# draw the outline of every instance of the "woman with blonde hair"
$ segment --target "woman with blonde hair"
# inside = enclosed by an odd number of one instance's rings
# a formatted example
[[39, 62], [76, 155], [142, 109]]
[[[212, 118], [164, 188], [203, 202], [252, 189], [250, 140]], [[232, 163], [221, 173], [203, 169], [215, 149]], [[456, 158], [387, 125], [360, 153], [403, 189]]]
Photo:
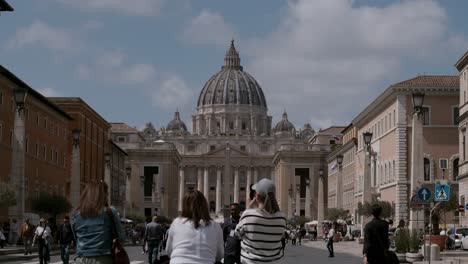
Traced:
[[120, 240], [124, 239], [124, 234], [116, 209], [108, 207], [108, 185], [102, 181], [97, 183], [87, 183], [80, 197], [80, 204], [76, 210], [72, 217], [72, 228], [76, 241], [77, 248], [76, 253], [78, 257], [77, 263], [88, 264], [86, 263], [101, 264], [113, 264], [112, 251], [114, 232]]
[[183, 199], [183, 206], [181, 216], [174, 220], [169, 230], [166, 248], [167, 253], [170, 257], [170, 264], [211, 264], [219, 261], [223, 258], [224, 252], [223, 234], [220, 225], [213, 221], [209, 214], [208, 205], [207, 201], [202, 193], [198, 191], [191, 191], [186, 193]]

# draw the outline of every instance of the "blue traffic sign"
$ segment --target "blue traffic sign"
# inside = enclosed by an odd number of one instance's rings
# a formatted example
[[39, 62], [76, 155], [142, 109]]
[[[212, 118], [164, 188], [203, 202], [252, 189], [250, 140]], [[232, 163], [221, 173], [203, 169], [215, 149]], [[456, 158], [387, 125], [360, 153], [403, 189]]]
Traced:
[[466, 204], [465, 205], [465, 210], [468, 210], [468, 203]]
[[425, 202], [430, 200], [431, 198], [431, 191], [427, 188], [424, 187], [419, 189], [417, 194], [420, 201]]
[[439, 202], [444, 202], [449, 200], [450, 194], [450, 185], [436, 185], [435, 188], [435, 197], [434, 201]]

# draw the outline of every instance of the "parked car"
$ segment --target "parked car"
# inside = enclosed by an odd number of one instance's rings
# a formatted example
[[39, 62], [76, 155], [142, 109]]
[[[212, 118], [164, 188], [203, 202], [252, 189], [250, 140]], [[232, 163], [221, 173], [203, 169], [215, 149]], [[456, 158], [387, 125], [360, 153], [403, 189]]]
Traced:
[[468, 250], [468, 227], [458, 227], [460, 228], [455, 228], [455, 231], [453, 237], [455, 241], [455, 247], [457, 248], [461, 248], [465, 250]]

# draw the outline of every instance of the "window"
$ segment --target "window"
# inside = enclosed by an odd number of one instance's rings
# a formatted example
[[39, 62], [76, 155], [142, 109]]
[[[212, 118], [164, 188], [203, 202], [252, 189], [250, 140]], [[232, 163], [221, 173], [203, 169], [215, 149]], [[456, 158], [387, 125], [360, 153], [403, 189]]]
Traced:
[[464, 130], [462, 131], [463, 135], [462, 148], [463, 149], [462, 156], [464, 162], [466, 159], [466, 153], [465, 144], [466, 146], [465, 140], [465, 136], [466, 130]]
[[35, 151], [37, 159], [39, 156], [39, 144], [36, 142], [35, 147]]
[[242, 122], [242, 130], [246, 130], [246, 123], [244, 122]]
[[335, 140], [330, 140], [329, 143], [331, 145], [335, 145]]
[[459, 115], [459, 107], [457, 106], [453, 106], [452, 109], [452, 119], [453, 125], [458, 125], [459, 123], [458, 119]]
[[260, 151], [263, 152], [268, 152], [269, 148], [270, 147], [266, 144], [262, 144], [261, 146], [260, 144]]
[[430, 181], [430, 160], [428, 158], [424, 158], [424, 181]]
[[389, 129], [391, 129], [393, 127], [392, 122], [392, 113], [389, 113]]
[[457, 181], [457, 178], [459, 174], [459, 167], [458, 169], [459, 163], [459, 159], [457, 158], [453, 160], [452, 165], [452, 177], [453, 181]]
[[39, 127], [40, 123], [40, 120], [39, 113], [36, 113], [36, 127]]
[[3, 104], [3, 97], [4, 99], [3, 91], [0, 91], [0, 104]]
[[230, 129], [234, 129], [234, 123], [233, 122], [229, 122], [229, 127]]
[[47, 158], [47, 151], [45, 143], [43, 146], [43, 159], [46, 160]]
[[2, 142], [3, 138], [3, 124], [0, 123], [0, 144]]
[[195, 150], [195, 145], [193, 144], [189, 144], [188, 147], [188, 151], [190, 152], [194, 152]]
[[48, 125], [48, 123], [47, 120], [48, 122], [47, 118], [44, 118], [44, 128], [47, 129]]
[[241, 145], [240, 148], [240, 150], [245, 152], [246, 150], [246, 146], [245, 145]]
[[53, 156], [54, 158], [53, 153], [53, 147], [51, 147], [50, 150], [50, 161], [53, 161]]
[[117, 138], [117, 142], [126, 142], [126, 137], [122, 136], [118, 136]]
[[429, 107], [422, 107], [423, 124], [424, 125], [428, 125], [432, 124], [430, 122], [430, 111]]
[[58, 153], [58, 151], [55, 151], [55, 161], [58, 165], [59, 162]]
[[216, 150], [214, 149], [216, 148], [215, 145], [210, 145], [210, 151]]
[[396, 124], [396, 110], [393, 110], [393, 123], [395, 127]]
[[440, 167], [442, 170], [446, 170], [448, 166], [447, 167], [448, 163], [448, 160], [446, 159], [440, 159], [439, 162]]
[[220, 128], [220, 122], [217, 122], [217, 128]]
[[29, 139], [30, 138], [26, 137], [25, 142], [25, 153], [28, 153], [29, 145]]
[[10, 132], [9, 137], [10, 146], [12, 146], [13, 142], [13, 131], [11, 128]]

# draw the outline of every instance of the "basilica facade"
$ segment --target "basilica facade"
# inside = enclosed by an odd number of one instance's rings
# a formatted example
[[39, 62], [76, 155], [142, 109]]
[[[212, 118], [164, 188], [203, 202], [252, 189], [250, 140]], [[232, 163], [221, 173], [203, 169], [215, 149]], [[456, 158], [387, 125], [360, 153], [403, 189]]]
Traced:
[[224, 59], [224, 66], [209, 79], [201, 90], [195, 111], [192, 115], [190, 132], [178, 111], [165, 127], [157, 129], [150, 123], [141, 131], [122, 123], [112, 123], [112, 140], [128, 153], [128, 165], [127, 193], [125, 209], [127, 214], [137, 214], [143, 212], [147, 215], [157, 214], [174, 217], [181, 211], [183, 194], [191, 189], [203, 192], [208, 201], [212, 214], [217, 217], [222, 217], [229, 205], [234, 202], [239, 203], [244, 209], [249, 199], [249, 187], [263, 177], [275, 181], [278, 201], [282, 210], [291, 218], [302, 216], [312, 219], [322, 218], [326, 204], [326, 158], [334, 144], [339, 144], [341, 128], [335, 127], [315, 132], [308, 123], [298, 130], [288, 119], [288, 114], [284, 112], [279, 122], [272, 126], [272, 116], [268, 115], [267, 99], [259, 83], [241, 67], [239, 54], [232, 41]]

